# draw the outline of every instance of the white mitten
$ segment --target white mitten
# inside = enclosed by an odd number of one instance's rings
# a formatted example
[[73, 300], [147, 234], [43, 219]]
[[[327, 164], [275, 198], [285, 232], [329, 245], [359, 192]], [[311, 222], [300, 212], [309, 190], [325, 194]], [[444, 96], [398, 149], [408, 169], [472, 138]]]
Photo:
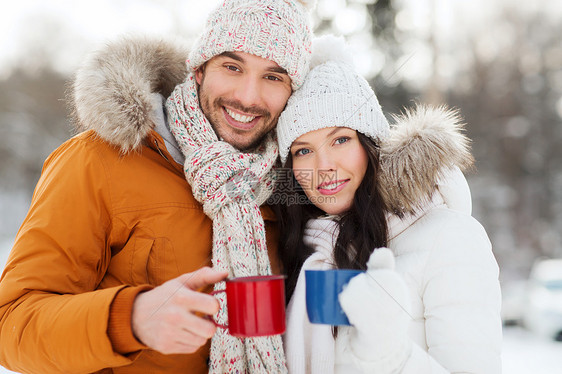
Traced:
[[350, 349], [356, 365], [363, 369], [368, 368], [377, 372], [393, 372], [397, 370], [405, 363], [411, 352], [411, 342], [408, 336], [410, 318], [410, 301], [408, 289], [402, 277], [394, 270], [395, 262], [393, 253], [388, 248], [379, 248], [374, 251], [369, 260], [367, 272], [353, 278], [339, 295], [340, 303], [354, 328], [349, 336]]

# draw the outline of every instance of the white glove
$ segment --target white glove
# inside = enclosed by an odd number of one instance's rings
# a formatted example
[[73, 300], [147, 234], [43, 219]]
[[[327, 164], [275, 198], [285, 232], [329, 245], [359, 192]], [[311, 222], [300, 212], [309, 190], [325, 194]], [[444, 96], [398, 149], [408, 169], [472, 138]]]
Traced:
[[354, 327], [349, 336], [349, 343], [354, 363], [361, 369], [371, 371], [392, 373], [402, 367], [411, 353], [412, 344], [408, 336], [408, 331], [410, 320], [410, 299], [408, 289], [402, 277], [394, 270], [395, 262], [393, 253], [387, 248], [379, 248], [374, 251], [367, 264], [367, 272], [354, 277], [339, 295], [340, 304]]

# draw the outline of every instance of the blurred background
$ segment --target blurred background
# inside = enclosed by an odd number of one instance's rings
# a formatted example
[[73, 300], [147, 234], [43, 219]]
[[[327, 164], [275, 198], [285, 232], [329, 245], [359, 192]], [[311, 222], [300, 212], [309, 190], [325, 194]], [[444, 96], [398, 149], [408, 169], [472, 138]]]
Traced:
[[[477, 169], [467, 176], [473, 195], [473, 214], [488, 231], [501, 271], [505, 326], [504, 373], [562, 373], [562, 333], [562, 261], [548, 261], [562, 256], [562, 2], [558, 0], [318, 0], [313, 16], [315, 34], [342, 34], [351, 45], [357, 69], [371, 82], [386, 114], [397, 113], [414, 103], [445, 104], [459, 108], [468, 125], [467, 131], [472, 140]], [[16, 232], [25, 215], [44, 160], [54, 149], [73, 134], [67, 119], [65, 96], [66, 85], [88, 53], [120, 35], [136, 33], [193, 40], [203, 27], [206, 15], [219, 0], [48, 0], [1, 0], [0, 22], [0, 269], [4, 266]]]

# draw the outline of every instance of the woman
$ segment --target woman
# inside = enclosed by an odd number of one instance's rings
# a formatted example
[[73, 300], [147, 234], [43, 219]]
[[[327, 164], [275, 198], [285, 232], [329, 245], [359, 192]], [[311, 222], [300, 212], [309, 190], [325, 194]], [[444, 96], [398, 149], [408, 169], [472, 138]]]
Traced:
[[[287, 204], [278, 207], [281, 227], [281, 254], [287, 277], [287, 330], [284, 341], [290, 373], [362, 372], [371, 373], [501, 373], [501, 347], [500, 292], [497, 267], [486, 232], [470, 214], [471, 204], [468, 186], [461, 171], [471, 166], [473, 162], [457, 113], [440, 108], [418, 107], [397, 118], [394, 126], [390, 129], [373, 91], [343, 58], [324, 55], [328, 45], [330, 53], [343, 49], [332, 38], [315, 44], [314, 55], [317, 60], [303, 87], [292, 95], [278, 123], [278, 136], [281, 158], [290, 175], [289, 183], [280, 183], [279, 194], [285, 194]], [[350, 268], [368, 270], [353, 279], [340, 295], [340, 302], [353, 326], [311, 325], [306, 316], [304, 282], [304, 269]], [[305, 199], [306, 204], [291, 204]]]

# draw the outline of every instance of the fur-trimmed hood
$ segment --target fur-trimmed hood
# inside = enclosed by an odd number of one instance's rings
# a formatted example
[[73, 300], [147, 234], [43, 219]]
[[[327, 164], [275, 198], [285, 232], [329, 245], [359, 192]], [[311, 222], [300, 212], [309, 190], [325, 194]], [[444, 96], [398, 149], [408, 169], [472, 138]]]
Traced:
[[155, 107], [159, 102], [154, 99], [154, 94], [158, 93], [165, 97], [169, 96], [176, 85], [184, 81], [187, 75], [186, 58], [189, 50], [180, 42], [136, 37], [127, 37], [109, 44], [92, 54], [78, 71], [72, 85], [69, 100], [77, 130], [82, 131], [92, 129], [103, 139], [116, 146], [124, 153], [138, 149], [142, 141], [155, 126]]
[[445, 179], [452, 168], [457, 167], [463, 172], [473, 166], [474, 160], [470, 151], [470, 139], [464, 135], [464, 124], [460, 118], [459, 112], [441, 107], [432, 107], [419, 105], [398, 116], [394, 116], [394, 124], [391, 128], [389, 137], [381, 141], [381, 181], [383, 197], [389, 210], [400, 215], [415, 213], [431, 201], [433, 193], [437, 190], [440, 182]]

